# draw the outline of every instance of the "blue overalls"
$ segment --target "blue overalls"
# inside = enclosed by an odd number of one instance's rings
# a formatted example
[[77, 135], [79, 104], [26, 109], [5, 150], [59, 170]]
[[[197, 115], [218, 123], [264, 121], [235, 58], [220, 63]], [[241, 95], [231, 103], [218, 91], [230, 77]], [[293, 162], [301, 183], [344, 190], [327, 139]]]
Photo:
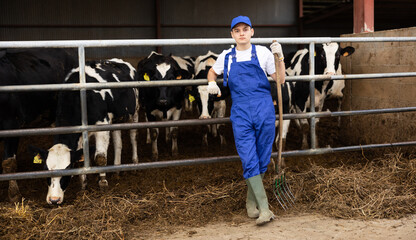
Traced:
[[[261, 174], [266, 172], [270, 160], [275, 134], [275, 112], [270, 90], [270, 85], [266, 76], [259, 63], [257, 58], [255, 45], [252, 44], [251, 61], [237, 62], [235, 48], [225, 56], [224, 77], [224, 87], [228, 83], [231, 93], [232, 103], [230, 120], [231, 119], [235, 142], [237, 151], [241, 159], [243, 168], [243, 175], [245, 179]], [[232, 61], [227, 82], [228, 61], [230, 53], [232, 57]]]

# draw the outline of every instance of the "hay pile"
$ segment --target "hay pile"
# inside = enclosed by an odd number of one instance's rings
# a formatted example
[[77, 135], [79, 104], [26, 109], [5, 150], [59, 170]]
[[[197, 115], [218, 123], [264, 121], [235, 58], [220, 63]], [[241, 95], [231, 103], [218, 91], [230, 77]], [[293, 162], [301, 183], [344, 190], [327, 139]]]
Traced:
[[342, 218], [362, 218], [366, 219], [383, 218], [392, 218], [397, 219], [407, 215], [416, 213], [416, 158], [405, 159], [401, 153], [395, 153], [370, 161], [364, 158], [364, 162], [353, 165], [344, 165], [333, 168], [324, 168], [312, 163], [309, 171], [292, 176], [295, 182], [294, 189], [297, 189], [298, 200], [307, 208], [312, 209], [328, 216]]
[[[233, 215], [245, 215], [245, 201], [246, 187], [240, 172], [240, 163], [228, 163], [220, 165], [228, 171], [213, 171], [220, 167], [212, 165], [153, 170], [154, 173], [143, 172], [139, 177], [130, 173], [125, 175], [117, 184], [105, 193], [92, 189], [86, 192], [80, 193], [72, 200], [59, 207], [49, 207], [43, 202], [26, 200], [18, 204], [0, 203], [0, 239], [129, 239], [134, 238], [143, 239], [152, 232], [169, 232], [180, 226], [198, 226], [217, 221], [233, 221]], [[291, 211], [311, 211], [339, 218], [397, 218], [416, 213], [416, 158], [403, 156], [399, 153], [372, 160], [360, 159], [352, 164], [328, 167], [320, 166], [312, 161], [307, 170], [296, 173], [289, 171], [288, 175], [291, 186], [297, 198], [296, 208]], [[274, 212], [279, 215], [284, 214], [273, 197], [271, 184], [266, 184], [269, 197]], [[273, 176], [268, 173], [264, 182], [271, 181]], [[190, 169], [195, 172], [185, 172]], [[170, 180], [159, 180], [166, 178]]]

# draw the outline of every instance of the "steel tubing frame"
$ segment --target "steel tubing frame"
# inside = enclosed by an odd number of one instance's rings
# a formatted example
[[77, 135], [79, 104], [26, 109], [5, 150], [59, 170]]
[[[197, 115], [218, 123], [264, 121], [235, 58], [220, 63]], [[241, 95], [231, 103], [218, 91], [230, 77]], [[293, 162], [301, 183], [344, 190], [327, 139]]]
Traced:
[[[0, 131], [0, 137], [14, 136], [63, 134], [68, 133], [82, 132], [84, 157], [85, 162], [83, 168], [64, 170], [27, 172], [23, 173], [1, 174], [0, 181], [49, 177], [68, 175], [90, 174], [104, 172], [112, 172], [187, 165], [234, 161], [239, 159], [238, 155], [232, 156], [156, 162], [151, 163], [125, 164], [117, 166], [90, 167], [89, 153], [88, 132], [108, 130], [170, 126], [185, 126], [229, 122], [229, 118], [201, 120], [185, 120], [156, 123], [116, 124], [104, 126], [89, 126], [87, 122], [87, 113], [86, 90], [95, 89], [131, 87], [150, 87], [174, 85], [186, 86], [206, 84], [206, 80], [198, 80], [188, 81], [184, 80], [174, 81], [161, 81], [145, 83], [139, 82], [135, 83], [97, 84], [85, 82], [85, 47], [145, 46], [176, 45], [197, 45], [232, 44], [234, 40], [228, 39], [163, 39], [141, 40], [85, 40], [65, 41], [24, 41], [10, 42], [0, 41], [0, 48], [30, 48], [34, 47], [77, 48], [80, 68], [80, 84], [33, 85], [21, 86], [0, 86], [0, 92], [19, 91], [46, 91], [67, 90], [80, 91], [82, 119], [82, 126], [70, 127], [13, 130]], [[395, 112], [416, 111], [416, 107], [366, 110], [328, 113], [324, 112], [315, 113], [314, 93], [315, 81], [350, 79], [383, 78], [394, 77], [409, 77], [416, 76], [416, 72], [401, 73], [363, 74], [334, 76], [315, 75], [314, 70], [315, 58], [310, 53], [310, 74], [307, 76], [287, 77], [288, 81], [310, 81], [311, 107], [310, 113], [300, 114], [285, 114], [283, 119], [294, 119], [307, 118], [311, 119], [310, 129], [311, 133], [311, 149], [282, 152], [282, 157], [312, 155], [377, 148], [416, 145], [416, 141], [384, 144], [372, 144], [361, 146], [353, 146], [334, 148], [316, 148], [315, 137], [316, 117], [346, 116], [357, 115]], [[340, 42], [395, 42], [416, 41], [416, 37], [377, 37], [355, 38], [262, 38], [252, 39], [253, 44], [268, 44], [275, 40], [284, 44], [309, 44], [309, 51], [314, 53], [315, 43]], [[276, 157], [278, 153], [272, 153], [272, 157]]]

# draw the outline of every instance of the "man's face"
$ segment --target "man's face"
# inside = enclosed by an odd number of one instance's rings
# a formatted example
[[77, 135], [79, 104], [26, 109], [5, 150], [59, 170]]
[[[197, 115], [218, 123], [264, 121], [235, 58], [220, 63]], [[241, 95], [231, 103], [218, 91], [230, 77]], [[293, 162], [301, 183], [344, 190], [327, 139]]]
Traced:
[[231, 35], [234, 40], [235, 40], [237, 44], [244, 45], [250, 43], [251, 38], [254, 34], [254, 30], [248, 25], [244, 23], [238, 23], [231, 31]]

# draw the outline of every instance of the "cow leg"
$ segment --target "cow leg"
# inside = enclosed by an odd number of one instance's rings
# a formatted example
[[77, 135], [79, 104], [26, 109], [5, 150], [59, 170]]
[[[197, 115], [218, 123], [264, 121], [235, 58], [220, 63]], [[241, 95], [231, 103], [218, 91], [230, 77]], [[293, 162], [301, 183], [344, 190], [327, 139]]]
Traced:
[[178, 155], [178, 147], [177, 143], [178, 133], [178, 127], [172, 127], [171, 130], [172, 147], [172, 156], [177, 157]]
[[[132, 162], [134, 163], [138, 163], [138, 154], [137, 137], [137, 129], [130, 129], [130, 139], [132, 147]], [[136, 123], [138, 122], [138, 114], [137, 110], [132, 119], [133, 122]]]
[[[20, 193], [18, 185], [16, 180], [10, 180], [9, 183], [8, 193], [8, 197], [10, 202], [18, 202], [20, 201], [22, 197]], [[2, 161], [3, 174], [4, 173], [15, 173], [17, 169], [17, 165], [16, 156], [14, 155], [15, 156], [6, 159]]]
[[193, 109], [192, 102], [190, 102], [188, 98], [185, 98], [184, 103], [184, 107], [186, 112], [192, 112]]
[[[146, 144], [150, 144], [152, 141], [151, 137], [150, 130], [148, 127], [146, 130], [147, 133], [146, 138]], [[148, 118], [146, 112], [145, 115], [146, 122], [148, 122]]]
[[300, 122], [302, 134], [302, 145], [301, 149], [308, 149], [309, 147], [308, 138], [309, 128], [309, 124], [307, 120], [305, 119], [300, 119]]
[[170, 127], [166, 127], [165, 130], [165, 142], [168, 143], [171, 139], [171, 135], [170, 137], [171, 133], [170, 132], [171, 128]]
[[[283, 120], [283, 124], [282, 141], [282, 152], [285, 148], [286, 141], [288, 130], [289, 130], [290, 122], [292, 120]], [[279, 149], [279, 130], [277, 130], [277, 135], [275, 141], [276, 150], [277, 149]], [[276, 124], [275, 122], [276, 128], [277, 128], [279, 124], [279, 120], [276, 120]]]
[[[338, 98], [337, 97], [338, 104], [337, 111], [340, 112], [341, 110], [342, 101], [342, 97]], [[338, 127], [341, 127], [341, 116], [338, 116], [337, 119], [338, 123]]]
[[[107, 152], [109, 144], [110, 136], [108, 135], [110, 135], [109, 131], [100, 131], [102, 132], [98, 132], [94, 133], [96, 142], [96, 144], [95, 161], [98, 166], [106, 166], [107, 164]], [[108, 187], [108, 182], [106, 179], [106, 173], [100, 173], [100, 178], [99, 185], [101, 189]]]
[[[178, 134], [178, 127], [171, 127], [171, 132], [172, 150], [172, 156], [176, 157], [177, 155], [178, 157], [178, 146], [177, 142]], [[179, 120], [181, 115], [182, 108], [178, 109], [175, 108], [172, 114], [172, 120]]]
[[159, 129], [157, 128], [152, 128], [151, 130], [150, 128], [150, 133], [152, 145], [152, 160], [158, 161], [158, 152], [157, 141], [159, 133]]
[[[2, 165], [3, 173], [15, 173], [17, 169], [17, 164], [16, 155], [19, 142], [19, 138], [15, 137], [11, 137], [13, 138], [5, 138], [4, 141], [4, 151]], [[10, 202], [18, 202], [20, 201], [22, 197], [16, 180], [10, 180], [9, 183], [8, 193], [8, 197]]]
[[81, 184], [81, 188], [82, 190], [86, 190], [87, 184], [87, 179], [86, 175], [79, 175], [80, 182]]
[[[114, 165], [120, 165], [121, 163], [122, 144], [121, 132], [120, 130], [114, 130], [116, 131], [112, 131], [113, 142], [114, 150]], [[116, 176], [118, 177], [119, 176], [119, 172], [116, 172]]]
[[208, 134], [210, 127], [209, 125], [205, 125], [207, 126], [203, 126], [202, 129], [202, 146], [205, 148], [209, 147], [208, 146]]
[[211, 133], [214, 138], [216, 138], [218, 135], [217, 129], [218, 125], [216, 124], [212, 124], [211, 127]]
[[[84, 173], [83, 175], [79, 175], [79, 177], [81, 185], [81, 190], [86, 190], [87, 184], [87, 177]], [[83, 138], [82, 136], [79, 138], [77, 150], [79, 150], [83, 148]], [[89, 138], [94, 134], [90, 132], [89, 132], [88, 134], [88, 138]]]
[[[225, 147], [226, 146], [225, 131], [225, 124], [217, 124], [218, 133], [220, 137], [220, 145], [221, 147]], [[225, 117], [226, 107], [226, 101], [224, 100], [222, 100], [218, 102], [218, 106], [219, 105], [216, 112], [216, 116], [217, 118], [221, 118]]]

